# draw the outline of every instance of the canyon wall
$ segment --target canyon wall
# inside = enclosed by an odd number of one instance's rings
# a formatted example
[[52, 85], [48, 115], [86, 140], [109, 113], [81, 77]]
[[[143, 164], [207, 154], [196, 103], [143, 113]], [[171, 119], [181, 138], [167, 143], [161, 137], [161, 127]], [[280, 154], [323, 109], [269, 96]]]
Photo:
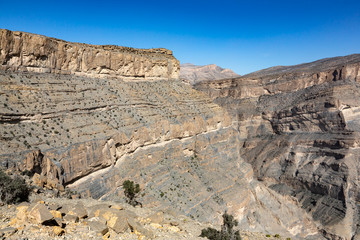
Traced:
[[225, 107], [237, 123], [237, 127], [241, 136], [240, 143], [241, 147], [240, 152], [245, 161], [252, 165], [257, 179], [284, 196], [295, 197], [302, 207], [310, 214], [316, 222], [322, 225], [324, 235], [332, 239], [359, 239], [359, 174], [360, 170], [359, 165], [360, 150], [359, 145], [360, 122], [359, 118], [360, 100], [360, 55], [349, 56], [325, 59], [310, 63], [286, 67], [275, 67], [259, 71], [240, 78], [207, 82], [196, 85], [196, 89], [206, 92], [216, 103]]
[[21, 32], [15, 32], [3, 29], [0, 29], [0, 69], [5, 70], [27, 72], [50, 73], [72, 74], [91, 77], [102, 78], [117, 78], [144, 79], [148, 80], [155, 79], [179, 79], [179, 61], [174, 58], [170, 50], [160, 48], [154, 49], [139, 49], [109, 45], [102, 46], [68, 42], [61, 40], [34, 34]]
[[[153, 50], [134, 50], [117, 47], [108, 47], [117, 51], [124, 50], [124, 56], [131, 56], [127, 65], [132, 67], [126, 76], [115, 74], [124, 70], [121, 64], [107, 75], [83, 67], [84, 52], [114, 53], [107, 47], [68, 43], [30, 34], [3, 31], [10, 36], [6, 46], [14, 46], [21, 41], [17, 55], [1, 49], [2, 69], [0, 73], [0, 165], [10, 169], [40, 173], [47, 186], [55, 188], [65, 186], [77, 191], [81, 196], [105, 200], [123, 201], [123, 181], [129, 179], [139, 183], [145, 194], [139, 200], [146, 206], [154, 208], [171, 208], [179, 214], [185, 214], [197, 220], [219, 224], [223, 213], [226, 209], [238, 219], [242, 228], [272, 234], [278, 233], [294, 238], [320, 239], [318, 228], [304, 210], [298, 207], [294, 197], [283, 196], [254, 179], [251, 165], [245, 162], [239, 153], [241, 149], [241, 139], [230, 115], [205, 94], [176, 79], [176, 68], [169, 67], [171, 62], [176, 66], [177, 62], [167, 51], [157, 52]], [[138, 81], [136, 58], [152, 62], [155, 70], [158, 64], [168, 64], [165, 71], [158, 72], [163, 79], [157, 79], [151, 69], [146, 72], [144, 81]], [[59, 64], [55, 61], [63, 52], [62, 45], [83, 50], [72, 52], [70, 61], [80, 68], [71, 68], [71, 72], [62, 72], [72, 64]], [[38, 43], [55, 43], [54, 52], [47, 51], [34, 55]], [[84, 65], [93, 64], [92, 69], [101, 68], [106, 60], [88, 62]], [[49, 71], [34, 71], [33, 67], [47, 68], [51, 66]], [[32, 56], [31, 65], [23, 56]], [[35, 56], [43, 56], [37, 61]]]

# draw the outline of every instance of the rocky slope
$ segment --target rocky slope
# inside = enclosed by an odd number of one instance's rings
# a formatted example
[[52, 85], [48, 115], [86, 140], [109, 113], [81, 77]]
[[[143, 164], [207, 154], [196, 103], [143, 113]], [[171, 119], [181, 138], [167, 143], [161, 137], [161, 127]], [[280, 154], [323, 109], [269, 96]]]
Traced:
[[[114, 57], [113, 51], [125, 50], [120, 47], [95, 46], [65, 42], [35, 35], [3, 30], [0, 43], [2, 66], [0, 73], [0, 143], [0, 164], [8, 169], [38, 173], [45, 179], [46, 184], [54, 188], [69, 187], [77, 191], [84, 197], [115, 201], [123, 198], [122, 182], [128, 178], [139, 183], [145, 194], [141, 199], [145, 207], [172, 206], [176, 212], [204, 222], [220, 224], [223, 211], [227, 210], [239, 220], [243, 229], [272, 234], [277, 233], [287, 236], [312, 239], [319, 239], [317, 225], [313, 223], [304, 210], [298, 208], [295, 198], [278, 194], [253, 178], [253, 168], [239, 156], [241, 139], [228, 114], [207, 96], [176, 79], [178, 69], [177, 60], [172, 57], [167, 50], [136, 50], [126, 48], [126, 52], [111, 61], [122, 61], [127, 53], [127, 74], [123, 74], [124, 64], [105, 75], [92, 69], [102, 68], [105, 60], [88, 62], [94, 66], [90, 69], [84, 67], [84, 52], [90, 60], [99, 55]], [[154, 68], [138, 68], [137, 60], [153, 62]], [[62, 43], [70, 50], [65, 55], [75, 57], [66, 62], [63, 57]], [[74, 61], [79, 68], [69, 68], [69, 63]], [[144, 81], [139, 81], [138, 69], [143, 69], [141, 74]], [[43, 43], [51, 43], [49, 52]], [[45, 73], [38, 68], [48, 68]], [[157, 64], [167, 67], [156, 68]], [[28, 55], [32, 61], [26, 61]]]
[[194, 65], [190, 63], [180, 64], [180, 79], [193, 85], [199, 82], [209, 80], [216, 80], [228, 78], [233, 78], [241, 76], [237, 74], [236, 73], [229, 69], [225, 69], [213, 64], [201, 66]]
[[226, 107], [236, 122], [241, 138], [240, 143], [241, 147], [240, 152], [245, 161], [253, 166], [255, 176], [262, 182], [283, 195], [295, 197], [305, 210], [312, 215], [314, 220], [322, 225], [324, 235], [333, 239], [359, 239], [359, 171], [359, 158], [360, 154], [359, 139], [360, 127], [359, 123], [360, 93], [359, 89], [360, 73], [360, 55], [349, 56], [325, 59], [310, 63], [286, 67], [276, 67], [263, 70], [235, 79], [204, 82], [196, 85], [196, 89], [206, 92], [218, 104]]
[[[201, 230], [211, 226], [210, 224], [198, 222], [184, 215], [179, 215], [174, 212], [171, 207], [150, 208], [140, 207], [133, 207], [120, 201], [100, 201], [93, 199], [78, 199], [76, 194], [66, 193], [62, 197], [56, 196], [60, 193], [47, 185], [45, 187], [39, 175], [35, 174], [32, 178], [25, 176], [27, 184], [31, 186], [33, 191], [28, 202], [24, 202], [14, 205], [0, 205], [0, 239], [85, 239], [124, 239], [128, 240], [149, 239], [179, 240], [182, 239], [205, 239], [200, 237]], [[278, 234], [271, 235], [240, 230], [241, 237], [245, 240], [253, 239], [254, 240], [266, 239], [270, 240], [277, 239], [286, 239]]]

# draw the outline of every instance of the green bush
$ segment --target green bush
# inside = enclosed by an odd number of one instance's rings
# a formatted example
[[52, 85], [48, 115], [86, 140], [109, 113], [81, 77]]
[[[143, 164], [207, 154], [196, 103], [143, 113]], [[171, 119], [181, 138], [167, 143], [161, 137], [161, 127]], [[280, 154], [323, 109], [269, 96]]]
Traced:
[[134, 182], [129, 180], [125, 180], [123, 183], [124, 193], [126, 198], [126, 202], [131, 205], [135, 207], [135, 206], [140, 205], [142, 206], [142, 204], [135, 199], [138, 197], [139, 193], [141, 190], [139, 184], [135, 184]]
[[241, 240], [241, 239], [239, 231], [235, 231], [233, 228], [238, 225], [238, 222], [236, 221], [232, 215], [227, 214], [227, 212], [226, 212], [222, 215], [223, 219], [223, 224], [221, 227], [221, 231], [211, 228], [210, 227], [202, 230], [200, 237], [205, 237], [211, 240]]
[[27, 201], [30, 193], [31, 192], [31, 188], [26, 184], [24, 179], [16, 175], [13, 179], [0, 169], [0, 200], [5, 203], [8, 204], [12, 204]]

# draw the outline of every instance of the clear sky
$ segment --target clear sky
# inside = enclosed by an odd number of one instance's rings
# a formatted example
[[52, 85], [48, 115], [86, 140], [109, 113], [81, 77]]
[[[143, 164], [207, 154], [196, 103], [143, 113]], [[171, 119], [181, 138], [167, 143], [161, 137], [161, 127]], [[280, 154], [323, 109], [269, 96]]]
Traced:
[[110, 44], [140, 48], [164, 47], [173, 50], [175, 56], [182, 63], [193, 63], [197, 65], [216, 64], [222, 67], [229, 68], [240, 74], [246, 73], [277, 65], [290, 65], [317, 60], [321, 58], [360, 53], [360, 0], [315, 0], [259, 1], [255, 0], [241, 1], [214, 1], [210, 0], [204, 1], [171, 0], [163, 1], [111, 1], [107, 0], [99, 1], [20, 1], [0, 0], [0, 28], [30, 32], [75, 42], [95, 44]]

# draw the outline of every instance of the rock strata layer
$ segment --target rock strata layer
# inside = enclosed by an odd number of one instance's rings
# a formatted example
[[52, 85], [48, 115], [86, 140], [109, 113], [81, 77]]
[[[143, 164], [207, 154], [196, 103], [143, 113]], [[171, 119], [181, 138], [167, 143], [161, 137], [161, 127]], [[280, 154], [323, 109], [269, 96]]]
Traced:
[[139, 49], [109, 45], [105, 45], [101, 46], [67, 42], [61, 40], [34, 34], [21, 32], [15, 32], [3, 29], [0, 29], [0, 69], [6, 70], [26, 72], [49, 73], [74, 74], [80, 76], [107, 78], [118, 78], [143, 79], [147, 80], [156, 79], [178, 79], [179, 75], [179, 61], [174, 58], [171, 51], [163, 48], [151, 49]]
[[[29, 72], [27, 68], [20, 67], [13, 69], [12, 61], [3, 62], [4, 71], [0, 71], [0, 144], [0, 164], [7, 168], [36, 173], [36, 182], [49, 188], [57, 188], [64, 185], [76, 191], [83, 197], [91, 197], [104, 200], [122, 201], [124, 196], [122, 186], [123, 181], [129, 179], [139, 183], [145, 194], [139, 200], [146, 207], [172, 206], [178, 214], [185, 214], [191, 218], [216, 224], [220, 223], [222, 214], [226, 209], [237, 218], [244, 229], [272, 234], [280, 234], [300, 238], [319, 239], [317, 225], [313, 223], [304, 210], [299, 208], [292, 197], [283, 196], [268, 188], [253, 178], [253, 169], [239, 156], [241, 139], [228, 114], [205, 94], [194, 89], [171, 76], [163, 80], [147, 78], [143, 81], [131, 81], [127, 78], [100, 75], [68, 74], [40, 73]], [[80, 45], [85, 49], [92, 51], [104, 48], [96, 46]], [[155, 55], [164, 60], [170, 58], [167, 53]], [[47, 52], [47, 60], [52, 56], [58, 56], [59, 52], [52, 53]], [[7, 59], [7, 53], [1, 52], [1, 59]], [[8, 44], [12, 47], [16, 41], [14, 37]], [[137, 57], [142, 57], [143, 52], [137, 52]], [[67, 219], [76, 221], [70, 214]], [[114, 219], [113, 226], [120, 226]]]
[[241, 138], [241, 156], [253, 166], [255, 176], [271, 188], [284, 195], [296, 198], [303, 208], [312, 215], [313, 219], [322, 225], [323, 234], [332, 239], [358, 239], [360, 230], [359, 199], [359, 159], [360, 155], [359, 142], [360, 124], [359, 120], [360, 98], [360, 55], [349, 56], [325, 59], [310, 63], [286, 67], [275, 67], [256, 72], [236, 79], [222, 80], [196, 84], [196, 89], [203, 91], [213, 98], [215, 102], [227, 108], [237, 125]]

